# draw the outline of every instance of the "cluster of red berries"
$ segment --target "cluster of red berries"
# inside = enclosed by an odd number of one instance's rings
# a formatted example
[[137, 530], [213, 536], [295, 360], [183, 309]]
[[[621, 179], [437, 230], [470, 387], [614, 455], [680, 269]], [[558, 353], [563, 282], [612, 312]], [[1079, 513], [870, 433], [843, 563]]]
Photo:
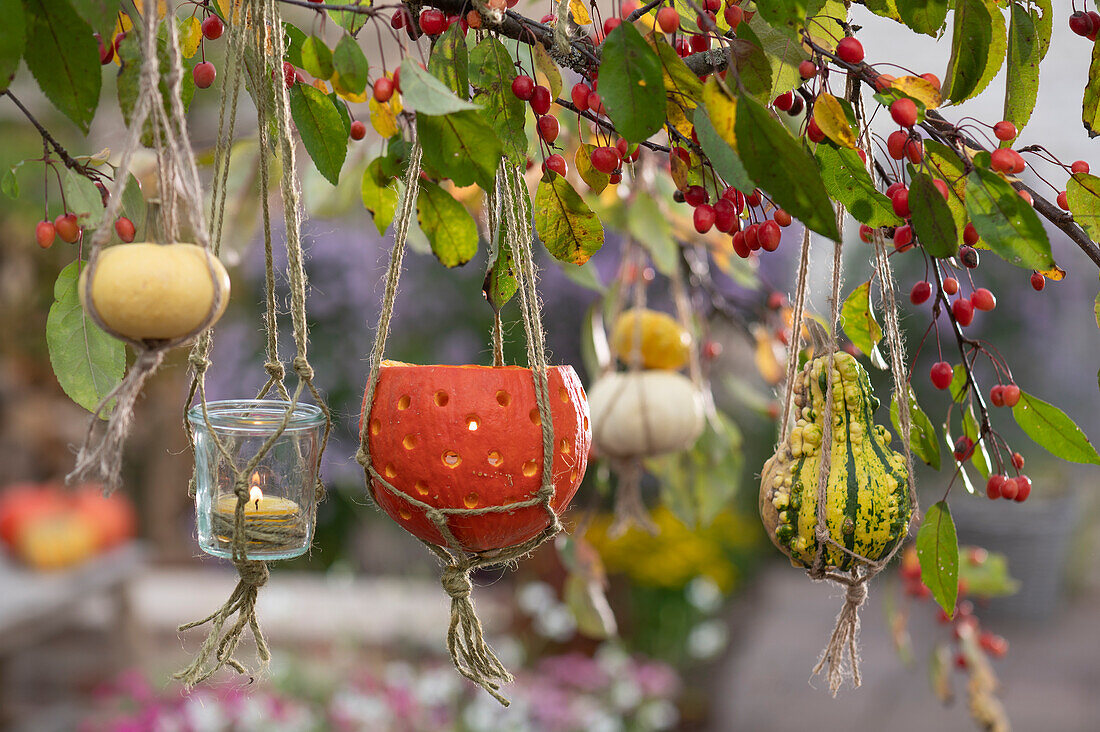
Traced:
[[[54, 221], [44, 220], [39, 222], [35, 228], [35, 238], [38, 245], [43, 249], [50, 248], [57, 237], [67, 243], [76, 243], [82, 237], [82, 229], [75, 214], [71, 213], [65, 213], [56, 217]], [[136, 232], [135, 227], [131, 220], [122, 215], [115, 223], [115, 230], [120, 239], [128, 244], [134, 240]]]
[[[740, 23], [751, 19], [756, 11], [745, 11], [741, 6], [740, 0], [725, 0], [724, 10], [722, 0], [701, 0], [699, 7], [702, 11], [696, 15], [695, 19], [698, 32], [691, 32], [676, 39], [674, 47], [681, 58], [692, 54], [706, 51], [711, 48], [712, 37], [718, 33], [717, 14], [722, 9], [724, 19], [733, 31]], [[665, 6], [658, 11], [656, 17], [657, 26], [666, 34], [677, 33], [681, 27], [681, 18], [678, 10], [671, 6]], [[604, 27], [605, 34], [610, 32], [607, 21]]]
[[[727, 187], [712, 205], [709, 192], [702, 185], [689, 185], [683, 190], [674, 192], [674, 200], [685, 202], [693, 208], [693, 223], [697, 233], [704, 234], [713, 229], [731, 235], [734, 252], [741, 258], [748, 258], [753, 251], [776, 251], [781, 239], [781, 228], [790, 226], [793, 218], [784, 209], [776, 208], [772, 211], [770, 219], [764, 219], [762, 194], [758, 189], [746, 194], [733, 187]], [[753, 208], [760, 208], [760, 222], [754, 221], [743, 226], [742, 215], [749, 211], [750, 220], [757, 218], [750, 213]], [[686, 149], [676, 146], [671, 154], [680, 156], [684, 163], [688, 163], [690, 159]]]
[[[1030, 495], [1032, 487], [1032, 481], [1028, 476], [1021, 474], [1014, 478], [1004, 475], [994, 474], [987, 480], [986, 493], [989, 498], [994, 500], [1000, 498], [1022, 502], [1026, 501]], [[1013, 463], [1020, 453], [1013, 453]]]
[[1077, 35], [1085, 37], [1089, 40], [1095, 42], [1100, 31], [1100, 14], [1095, 11], [1076, 11], [1069, 16], [1069, 26], [1072, 32]]
[[[210, 88], [216, 77], [216, 69], [213, 63], [205, 60], [203, 55], [204, 60], [193, 67], [192, 76], [196, 87], [202, 89]], [[224, 22], [216, 15], [210, 14], [201, 22], [201, 29], [204, 40], [216, 40], [221, 37], [224, 31]]]

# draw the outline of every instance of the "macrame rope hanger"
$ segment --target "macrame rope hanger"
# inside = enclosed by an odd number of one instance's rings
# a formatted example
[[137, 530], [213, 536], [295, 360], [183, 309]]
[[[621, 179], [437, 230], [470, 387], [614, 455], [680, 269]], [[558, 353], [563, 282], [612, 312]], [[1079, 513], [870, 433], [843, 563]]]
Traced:
[[[451, 615], [447, 638], [448, 651], [457, 670], [506, 706], [510, 703], [499, 689], [514, 679], [484, 638], [484, 630], [473, 606], [470, 574], [475, 570], [513, 564], [561, 531], [561, 522], [550, 504], [554, 494], [553, 472], [554, 434], [543, 327], [532, 248], [530, 218], [523, 174], [502, 160], [489, 200], [495, 208], [488, 218], [491, 228], [499, 221], [513, 249], [520, 307], [527, 341], [527, 355], [541, 422], [543, 454], [541, 486], [530, 498], [503, 506], [490, 506], [479, 508], [436, 508], [397, 489], [374, 468], [370, 454], [367, 418], [363, 418], [357, 459], [369, 476], [368, 485], [378, 487], [425, 514], [444, 539], [445, 547], [421, 540], [442, 565], [441, 584], [451, 599]], [[394, 229], [394, 240], [385, 277], [384, 293], [371, 356], [363, 415], [370, 415], [390, 327], [410, 223], [415, 213], [422, 150], [414, 127], [411, 150]], [[448, 525], [450, 516], [471, 516], [508, 512], [539, 505], [548, 513], [548, 526], [533, 538], [511, 547], [476, 553], [465, 552]], [[494, 344], [494, 362], [502, 349]]]
[[[324, 415], [325, 425], [317, 461], [324, 453], [331, 428], [331, 412], [313, 382], [314, 373], [308, 359], [308, 327], [305, 306], [307, 283], [303, 262], [300, 190], [295, 170], [295, 148], [290, 125], [289, 101], [281, 74], [272, 74], [285, 52], [281, 21], [274, 0], [248, 0], [235, 9], [228, 28], [229, 64], [220, 110], [215, 162], [211, 229], [216, 251], [220, 246], [225, 210], [226, 188], [235, 132], [236, 110], [242, 78], [246, 74], [256, 103], [265, 261], [265, 323], [268, 379], [256, 397], [262, 399], [273, 389], [288, 403], [281, 422], [244, 466], [236, 465], [229, 451], [211, 428], [205, 386], [213, 335], [208, 334], [199, 340], [189, 356], [193, 377], [185, 412], [197, 396], [204, 419], [221, 455], [231, 469], [236, 500], [233, 522], [232, 559], [240, 578], [230, 597], [218, 610], [202, 619], [179, 626], [180, 632], [210, 623], [209, 633], [192, 662], [174, 675], [189, 689], [227, 666], [247, 676], [251, 673], [234, 655], [246, 629], [254, 636], [261, 670], [271, 657], [256, 615], [257, 594], [270, 575], [266, 562], [247, 559], [247, 545], [251, 536], [244, 520], [244, 507], [249, 498], [250, 476], [286, 429], [306, 389]], [[272, 227], [270, 219], [269, 125], [274, 112], [277, 150], [282, 163], [280, 183], [286, 239], [287, 266], [295, 355], [291, 363], [299, 382], [292, 394], [284, 385], [285, 369], [279, 355]], [[325, 491], [319, 478], [315, 490], [320, 501]], [[190, 437], [190, 423], [184, 419]]]
[[[823, 672], [834, 697], [846, 678], [858, 687], [861, 683], [858, 648], [859, 610], [867, 598], [867, 583], [885, 568], [901, 548], [903, 541], [898, 541], [885, 557], [874, 562], [851, 551], [831, 538], [826, 519], [826, 497], [832, 449], [821, 449], [817, 489], [815, 536], [818, 542], [814, 563], [807, 571], [813, 580], [829, 580], [845, 588], [845, 600], [829, 640], [813, 670], [813, 676]], [[779, 436], [780, 445], [787, 438], [793, 418], [793, 393], [804, 322], [814, 340], [814, 357], [828, 356], [827, 372], [832, 373], [837, 345], [835, 333], [840, 320], [842, 273], [842, 247], [844, 235], [845, 209], [838, 203], [835, 208], [837, 229], [841, 234], [833, 245], [828, 327], [824, 328], [804, 315], [809, 288], [808, 278], [811, 235], [807, 228], [802, 239], [793, 308], [791, 345], [788, 358], [787, 379]], [[875, 277], [879, 279], [894, 398], [898, 406], [902, 448], [906, 464], [908, 493], [911, 515], [916, 519], [918, 508], [913, 472], [913, 459], [910, 445], [911, 419], [908, 401], [908, 372], [903, 340], [899, 329], [896, 285], [882, 232], [876, 228], [873, 240]], [[833, 379], [827, 379], [821, 445], [832, 446], [833, 414]], [[829, 570], [825, 565], [825, 547], [842, 552], [857, 562], [847, 573]], [[860, 141], [864, 150], [870, 154], [868, 134], [864, 128]]]

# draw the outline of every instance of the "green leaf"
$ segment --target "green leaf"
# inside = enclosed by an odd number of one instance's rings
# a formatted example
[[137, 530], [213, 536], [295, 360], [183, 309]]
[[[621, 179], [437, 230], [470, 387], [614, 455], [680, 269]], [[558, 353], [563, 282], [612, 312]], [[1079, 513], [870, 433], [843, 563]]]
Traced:
[[[927, 415], [921, 408], [911, 387], [909, 387], [908, 392], [910, 419], [910, 447], [913, 453], [920, 459], [935, 470], [939, 471], [941, 464], [941, 455], [938, 437], [936, 431]], [[890, 418], [895, 430], [898, 434], [902, 434], [899, 418], [899, 410], [896, 395], [891, 399]]]
[[574, 163], [578, 174], [595, 194], [602, 193], [609, 183], [610, 175], [594, 168], [591, 163], [591, 153], [598, 146], [584, 142], [580, 143], [574, 156]]
[[1027, 393], [1021, 392], [1020, 400], [1012, 409], [1013, 417], [1024, 432], [1035, 442], [1055, 456], [1073, 462], [1100, 465], [1100, 456], [1085, 434], [1080, 429], [1062, 410]]
[[1079, 173], [1072, 175], [1067, 182], [1066, 188], [1068, 204], [1075, 222], [1082, 226], [1093, 241], [1100, 241], [1100, 177], [1089, 174]]
[[283, 22], [282, 24], [285, 36], [286, 49], [284, 59], [286, 61], [297, 67], [303, 67], [301, 55], [301, 50], [306, 38], [305, 34], [299, 29], [291, 23]]
[[768, 96], [772, 99], [781, 94], [794, 89], [804, 83], [798, 71], [798, 65], [809, 57], [796, 36], [777, 30], [771, 26], [759, 14], [754, 16], [750, 20], [739, 25], [737, 35], [755, 43], [762, 49], [769, 63], [772, 78]]
[[[958, 235], [956, 246], [963, 244], [963, 232], [969, 219], [964, 202], [967, 179], [967, 171], [962, 161], [947, 146], [930, 139], [924, 139], [924, 144], [926, 171], [935, 178], [941, 179], [948, 184], [949, 190], [947, 205], [951, 211]], [[978, 247], [989, 248], [983, 243], [979, 242]], [[910, 175], [916, 172], [910, 167]]]
[[921, 581], [931, 591], [934, 598], [949, 617], [954, 615], [958, 591], [958, 568], [959, 562], [957, 536], [955, 527], [948, 504], [944, 501], [940, 501], [928, 509], [917, 535], [916, 543], [917, 553], [921, 569]]
[[576, 621], [578, 631], [587, 638], [604, 639], [614, 637], [617, 632], [616, 620], [606, 596], [606, 574], [598, 551], [590, 543], [575, 537], [568, 537], [556, 543], [559, 556], [567, 571], [563, 592], [564, 601]]
[[1095, 137], [1100, 133], [1100, 42], [1094, 43], [1090, 66], [1083, 98], [1083, 123], [1090, 138]]
[[[706, 107], [697, 107], [694, 116], [694, 127], [701, 146], [715, 170], [726, 182], [743, 191], [752, 191], [755, 185], [735, 151], [716, 129], [710, 118]], [[729, 120], [728, 133], [733, 138], [732, 116]], [[727, 99], [731, 109], [733, 105], [732, 101]]]
[[[329, 16], [340, 26], [354, 36], [367, 21], [371, 17], [366, 14], [342, 10], [338, 11], [328, 11]], [[343, 6], [352, 5], [360, 6], [365, 9], [373, 6], [373, 0], [325, 0], [326, 4]]]
[[742, 450], [743, 436], [735, 422], [717, 410], [706, 418], [702, 434], [688, 450], [645, 460], [645, 468], [658, 479], [661, 499], [683, 523], [690, 527], [705, 527], [711, 525], [719, 513], [728, 509], [740, 486], [744, 455]]
[[841, 311], [844, 332], [851, 342], [865, 354], [870, 354], [882, 337], [882, 330], [875, 318], [870, 305], [870, 280], [853, 289], [844, 302]]
[[79, 299], [78, 286], [79, 269], [86, 265], [81, 261], [73, 261], [61, 271], [54, 285], [54, 301], [47, 317], [46, 338], [52, 367], [61, 387], [72, 400], [89, 411], [94, 411], [99, 404], [122, 379], [125, 367], [125, 344], [106, 334], [85, 313]]
[[0, 18], [3, 18], [4, 28], [0, 35], [0, 90], [6, 89], [17, 70], [25, 49], [26, 35], [24, 12], [21, 0], [0, 0]]
[[506, 47], [496, 37], [490, 36], [480, 42], [469, 56], [470, 81], [477, 90], [475, 98], [483, 107], [481, 115], [492, 127], [503, 145], [504, 152], [514, 164], [525, 163], [528, 142], [524, 130], [526, 105], [511, 92], [511, 84], [516, 75], [515, 67]]
[[489, 190], [493, 185], [495, 174], [503, 153], [502, 143], [493, 130], [487, 125], [479, 112], [471, 109], [440, 116], [418, 114], [416, 122], [425, 160], [439, 175], [451, 178], [458, 187], [476, 183], [484, 190]]
[[655, 52], [631, 23], [622, 23], [610, 32], [602, 45], [601, 82], [599, 89], [602, 101], [618, 132], [630, 142], [641, 142], [661, 129], [665, 122], [665, 99], [662, 66]]
[[[759, 42], [755, 42], [746, 38], [735, 38], [728, 41], [728, 47], [733, 63], [734, 68], [745, 90], [750, 94], [766, 102], [770, 102], [772, 98], [768, 96], [772, 86], [772, 70], [771, 65]], [[743, 33], [746, 37], [753, 32], [747, 25]]]
[[1010, 263], [1025, 269], [1043, 271], [1051, 269], [1055, 266], [1047, 234], [1032, 207], [1018, 195], [1013, 187], [994, 172], [976, 167], [967, 178], [965, 206], [977, 231], [993, 252]]
[[961, 363], [955, 365], [952, 370], [953, 376], [947, 390], [953, 401], [957, 403], [962, 403], [969, 392], [970, 385], [965, 366]]
[[[1010, 20], [1008, 40], [1007, 73], [1004, 119], [1014, 123], [1018, 131], [1022, 131], [1031, 117], [1036, 101], [1039, 82], [1039, 66], [1042, 56], [1039, 36], [1034, 21], [1033, 14], [1021, 6], [1013, 4], [1010, 9]], [[1003, 145], [1011, 144], [1006, 141]]]
[[807, 12], [807, 0], [767, 0], [757, 3], [757, 9], [760, 16], [770, 25], [775, 28], [784, 28], [792, 29], [801, 24], [805, 20]]
[[548, 251], [557, 259], [563, 262], [582, 265], [597, 251], [602, 247], [604, 240], [604, 230], [598, 216], [589, 208], [564, 177], [551, 173], [539, 182], [534, 205], [534, 218], [535, 230]]
[[97, 228], [101, 220], [104, 209], [102, 196], [95, 184], [86, 177], [67, 168], [62, 178], [62, 188], [68, 210], [76, 215], [79, 223], [88, 233]]
[[[120, 4], [111, 0], [70, 0], [73, 7], [77, 13], [95, 32], [99, 33], [105, 43], [112, 42]], [[7, 32], [8, 15], [4, 14], [5, 30]]]
[[763, 107], [742, 92], [737, 101], [735, 129], [736, 150], [752, 179], [771, 195], [777, 205], [783, 208], [813, 231], [834, 240], [840, 238], [830, 201], [815, 161], [789, 131]]
[[347, 104], [338, 95], [335, 91], [328, 94], [327, 96], [332, 103], [334, 107], [340, 115], [346, 135], [350, 135], [350, 129], [352, 121]]
[[963, 411], [962, 416], [963, 435], [969, 438], [976, 445], [970, 461], [977, 470], [982, 478], [987, 480], [990, 476], [990, 463], [985, 440], [979, 440], [980, 434], [980, 427], [973, 412], [972, 406], [968, 405]]
[[931, 177], [923, 173], [916, 173], [912, 179], [909, 191], [909, 201], [912, 225], [922, 245], [929, 256], [942, 258], [953, 257], [958, 249], [958, 233], [952, 213], [947, 202], [933, 183]]
[[99, 100], [102, 74], [97, 45], [92, 35], [92, 28], [77, 15], [67, 0], [23, 0], [26, 25], [26, 40], [24, 60], [45, 96], [86, 134], [95, 115]]
[[969, 596], [986, 599], [1011, 595], [1019, 591], [1020, 582], [1009, 575], [1006, 556], [995, 552], [988, 552], [980, 547], [961, 546], [960, 551], [959, 581], [966, 585]]
[[657, 271], [667, 277], [675, 277], [679, 266], [680, 246], [676, 240], [671, 226], [664, 212], [649, 199], [638, 197], [628, 204], [626, 211], [626, 229], [648, 252]]
[[865, 166], [856, 151], [822, 144], [818, 146], [815, 154], [820, 167], [822, 180], [829, 195], [841, 203], [855, 219], [874, 228], [901, 225], [904, 221], [894, 213], [891, 201], [875, 187]]
[[146, 238], [143, 233], [146, 217], [146, 203], [138, 181], [134, 175], [130, 174], [127, 179], [125, 188], [122, 193], [123, 199], [122, 206], [123, 214], [135, 225], [135, 241], [142, 241]]
[[652, 34], [646, 38], [656, 52], [661, 66], [666, 100], [665, 111], [668, 123], [685, 137], [690, 137], [692, 129], [692, 118], [699, 102], [702, 86], [698, 78], [686, 65], [669, 43], [663, 38], [663, 34]]
[[413, 109], [420, 114], [429, 115], [443, 115], [461, 111], [479, 109], [478, 105], [458, 97], [452, 89], [421, 67], [411, 57], [407, 56], [402, 61], [400, 71], [401, 89], [401, 100], [405, 107]]
[[[490, 248], [487, 259], [488, 266], [483, 286], [483, 293], [494, 312], [499, 313], [518, 290], [518, 282], [515, 275], [513, 250], [507, 234], [508, 225], [506, 213], [502, 211], [495, 231], [490, 241]], [[526, 183], [521, 176], [506, 176], [503, 185], [512, 187], [514, 206], [514, 217], [524, 226], [530, 226], [530, 197]]]
[[360, 46], [352, 36], [346, 35], [341, 38], [336, 47], [332, 60], [335, 71], [339, 78], [342, 87], [353, 94], [360, 94], [365, 90], [369, 74], [369, 64]]
[[20, 191], [17, 175], [18, 168], [22, 166], [22, 162], [6, 170], [5, 169], [2, 179], [0, 179], [0, 192], [12, 199], [19, 199]]
[[433, 253], [445, 267], [462, 266], [476, 255], [478, 247], [478, 234], [476, 222], [466, 209], [450, 194], [431, 181], [421, 181], [420, 190], [417, 202], [417, 217], [420, 227], [428, 238]]
[[469, 55], [464, 37], [461, 32], [460, 24], [456, 23], [447, 30], [434, 45], [428, 63], [428, 71], [462, 99], [469, 99]]
[[896, 11], [902, 21], [916, 32], [933, 36], [938, 36], [945, 23], [948, 7], [948, 0], [896, 0]]
[[895, 0], [856, 0], [856, 2], [863, 5], [871, 12], [881, 17], [884, 17], [899, 22], [903, 22]]
[[1049, 48], [1053, 30], [1053, 21], [1054, 15], [1052, 9], [1051, 0], [1032, 0], [1031, 18], [1036, 29], [1040, 60], [1046, 57]]
[[992, 0], [956, 0], [951, 54], [944, 82], [943, 97], [958, 104], [981, 93], [995, 76], [1002, 65], [1007, 48], [1006, 28], [1004, 18]]
[[361, 196], [364, 207], [370, 212], [379, 234], [383, 234], [392, 222], [399, 198], [396, 181], [382, 174], [383, 158], [377, 158], [369, 164], [364, 172], [361, 184]]
[[305, 148], [318, 170], [328, 180], [336, 186], [346, 156], [348, 139], [342, 118], [331, 98], [313, 86], [305, 84], [294, 84], [289, 91], [291, 113]]

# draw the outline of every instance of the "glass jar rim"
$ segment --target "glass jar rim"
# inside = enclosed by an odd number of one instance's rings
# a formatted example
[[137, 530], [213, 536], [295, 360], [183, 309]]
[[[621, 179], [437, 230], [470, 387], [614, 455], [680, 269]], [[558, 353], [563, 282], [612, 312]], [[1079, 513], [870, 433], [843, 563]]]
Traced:
[[[188, 422], [195, 427], [206, 427], [208, 417], [210, 427], [222, 430], [240, 432], [274, 432], [282, 423], [291, 402], [271, 399], [240, 399], [236, 400], [219, 400], [206, 402], [206, 417], [201, 403], [192, 406], [187, 413]], [[325, 415], [319, 407], [313, 404], [299, 402], [295, 406], [283, 432], [293, 432], [313, 429], [325, 423]]]

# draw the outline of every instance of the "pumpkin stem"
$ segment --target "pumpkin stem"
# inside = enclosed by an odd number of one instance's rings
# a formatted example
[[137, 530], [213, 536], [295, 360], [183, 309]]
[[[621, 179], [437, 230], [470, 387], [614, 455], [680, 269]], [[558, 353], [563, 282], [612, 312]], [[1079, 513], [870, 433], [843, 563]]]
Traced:
[[811, 358], [817, 358], [827, 356], [831, 350], [829, 337], [827, 332], [823, 326], [816, 320], [810, 317], [804, 317], [803, 322], [804, 326], [808, 331], [812, 347], [812, 353]]

